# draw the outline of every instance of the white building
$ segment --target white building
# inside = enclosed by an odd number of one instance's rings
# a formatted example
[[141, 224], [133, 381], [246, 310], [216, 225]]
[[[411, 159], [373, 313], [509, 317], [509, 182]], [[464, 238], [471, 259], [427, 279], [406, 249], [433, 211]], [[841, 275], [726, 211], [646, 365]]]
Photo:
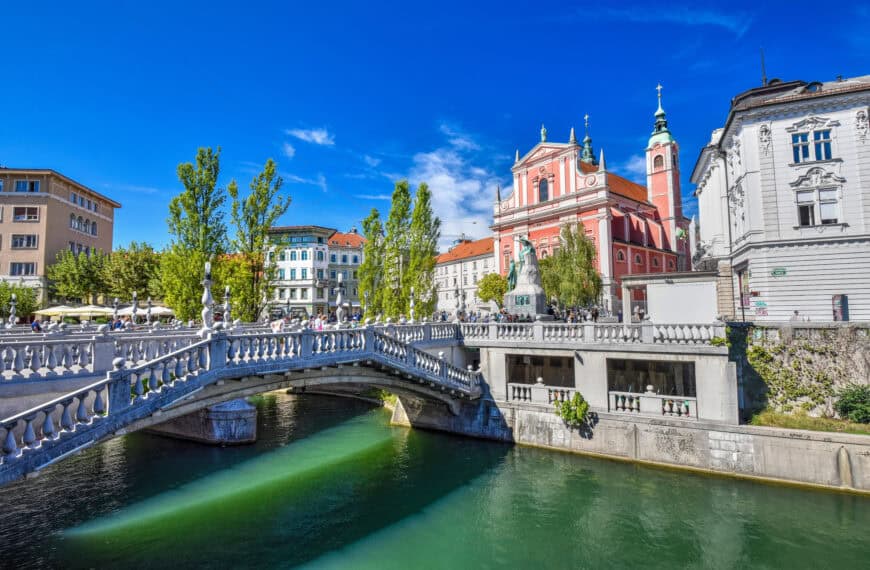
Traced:
[[702, 150], [692, 175], [699, 204], [700, 238], [695, 267], [719, 269], [724, 278], [719, 288], [719, 311], [723, 316], [760, 321], [788, 321], [799, 310], [799, 317], [821, 322], [848, 316], [849, 320], [870, 320], [870, 135], [867, 118], [870, 111], [870, 75], [824, 83], [774, 80], [734, 97], [724, 128], [714, 130], [709, 144]]
[[[336, 232], [328, 239], [329, 253], [329, 276], [330, 282], [334, 288], [340, 274], [344, 287], [343, 302], [350, 311], [346, 314], [351, 315], [355, 311], [361, 310], [361, 304], [359, 288], [359, 268], [363, 261], [363, 251], [366, 241], [364, 237], [358, 233], [357, 228], [353, 228], [348, 232]], [[330, 300], [330, 312], [335, 311], [335, 294]]]
[[286, 226], [270, 228], [269, 232], [272, 243], [279, 243], [280, 247], [273, 247], [269, 254], [269, 260], [277, 265], [277, 274], [274, 286], [274, 296], [270, 303], [273, 310], [280, 310], [295, 317], [328, 314], [330, 287], [328, 279], [328, 239], [336, 233], [335, 229], [311, 225], [307, 226]]
[[490, 303], [481, 301], [477, 296], [477, 283], [486, 274], [496, 272], [492, 236], [477, 241], [461, 240], [447, 251], [436, 258], [435, 275], [437, 298], [436, 311], [445, 311], [452, 315], [457, 308], [466, 313], [488, 311], [492, 308]]

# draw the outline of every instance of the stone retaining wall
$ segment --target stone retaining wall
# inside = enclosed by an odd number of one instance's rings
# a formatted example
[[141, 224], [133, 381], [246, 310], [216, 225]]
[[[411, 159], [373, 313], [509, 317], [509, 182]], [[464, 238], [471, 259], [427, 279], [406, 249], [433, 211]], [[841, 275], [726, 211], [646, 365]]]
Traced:
[[588, 429], [571, 429], [548, 407], [503, 402], [483, 401], [476, 405], [464, 405], [459, 415], [451, 415], [435, 404], [401, 398], [392, 418], [395, 424], [434, 429], [529, 445], [733, 476], [762, 479], [870, 493], [870, 436], [816, 432], [749, 426], [732, 426], [707, 422], [671, 420], [597, 412], [595, 423]]

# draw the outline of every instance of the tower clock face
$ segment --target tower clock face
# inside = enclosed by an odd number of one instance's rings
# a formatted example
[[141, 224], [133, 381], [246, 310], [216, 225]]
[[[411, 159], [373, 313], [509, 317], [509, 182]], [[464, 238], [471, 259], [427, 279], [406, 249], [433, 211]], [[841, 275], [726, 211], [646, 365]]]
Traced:
[[595, 185], [597, 182], [597, 177], [594, 175], [590, 175], [585, 178], [585, 183], [587, 187], [591, 187]]

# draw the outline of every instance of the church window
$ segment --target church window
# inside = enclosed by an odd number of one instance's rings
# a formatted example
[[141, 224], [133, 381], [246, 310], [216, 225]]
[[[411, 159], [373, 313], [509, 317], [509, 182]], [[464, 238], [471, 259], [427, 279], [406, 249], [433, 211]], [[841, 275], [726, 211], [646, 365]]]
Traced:
[[671, 270], [673, 270], [675, 266], [674, 263], [673, 259], [672, 259], [668, 261], [668, 268]]
[[539, 202], [543, 202], [548, 201], [549, 197], [548, 186], [548, 182], [546, 179], [542, 179], [539, 184]]
[[639, 264], [638, 265], [642, 264], [642, 259], [640, 254], [636, 254], [634, 258], [635, 264]]
[[809, 161], [809, 133], [797, 133], [792, 135], [793, 157], [793, 161], [795, 164]]
[[820, 130], [814, 131], [813, 135], [815, 155], [816, 160], [829, 160], [832, 158], [831, 147], [831, 132], [828, 128], [827, 130]]
[[656, 257], [652, 258], [652, 266], [655, 267], [659, 267], [659, 262], [658, 258], [654, 258]]
[[617, 253], [616, 258], [618, 262], [623, 262], [625, 261], [625, 257], [624, 253], [620, 250], [618, 250]]
[[541, 255], [542, 259], [545, 258], [547, 258], [548, 254], [547, 250], [545, 249], [544, 248], [541, 252]]
[[657, 171], [658, 170], [660, 170], [664, 168], [664, 160], [662, 155], [657, 155], [654, 157], [653, 164], [653, 169]]

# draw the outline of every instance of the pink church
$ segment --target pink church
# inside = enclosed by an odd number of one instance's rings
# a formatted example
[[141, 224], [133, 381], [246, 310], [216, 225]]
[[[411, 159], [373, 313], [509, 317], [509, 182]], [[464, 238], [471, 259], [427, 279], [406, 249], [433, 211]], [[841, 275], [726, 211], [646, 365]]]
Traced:
[[[655, 125], [646, 150], [646, 188], [607, 170], [603, 150], [596, 161], [588, 131], [581, 145], [577, 143], [573, 128], [568, 143], [549, 142], [545, 128], [541, 128], [541, 141], [522, 158], [517, 150], [513, 172], [513, 191], [504, 201], [498, 193], [494, 210], [494, 252], [497, 271], [505, 275], [517, 249], [517, 237], [526, 235], [535, 247], [539, 258], [545, 258], [558, 248], [560, 228], [566, 224], [582, 224], [586, 234], [597, 246], [597, 264], [604, 284], [601, 305], [609, 311], [616, 312], [620, 306], [620, 278], [625, 275], [685, 271], [689, 270], [691, 257], [688, 235], [689, 220], [682, 214], [679, 168], [679, 148], [668, 128], [666, 116], [661, 104], [661, 90], [659, 86], [659, 104], [655, 116]], [[634, 294], [639, 301], [644, 292], [637, 290]]]

